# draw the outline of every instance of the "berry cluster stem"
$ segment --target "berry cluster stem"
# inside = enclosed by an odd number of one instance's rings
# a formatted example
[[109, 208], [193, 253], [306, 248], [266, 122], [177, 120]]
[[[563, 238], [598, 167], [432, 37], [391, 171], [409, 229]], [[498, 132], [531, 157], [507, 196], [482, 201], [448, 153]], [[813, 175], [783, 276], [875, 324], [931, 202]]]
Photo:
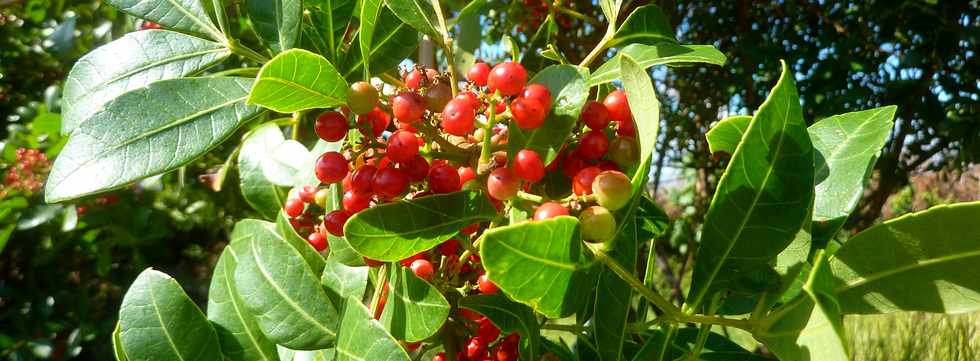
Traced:
[[384, 287], [388, 280], [388, 273], [389, 263], [384, 263], [386, 264], [381, 265], [378, 271], [377, 281], [371, 303], [371, 314], [376, 315], [381, 297], [384, 291]]
[[607, 47], [609, 42], [613, 39], [616, 31], [614, 23], [610, 23], [608, 27], [606, 32], [603, 37], [595, 47], [582, 61], [579, 66], [583, 67], [587, 67], [595, 60], [605, 51]]
[[459, 92], [457, 74], [455, 67], [455, 62], [453, 48], [453, 40], [449, 33], [447, 23], [439, 0], [431, 0], [432, 4], [437, 16], [442, 37], [441, 45], [442, 45], [447, 60], [447, 64], [450, 76], [452, 94], [454, 98]]
[[487, 123], [484, 128], [483, 138], [479, 163], [477, 169], [480, 174], [484, 174], [489, 172], [487, 165], [490, 160], [492, 144], [493, 127], [495, 123], [497, 95], [496, 92], [491, 98], [488, 105], [489, 115], [487, 118]]
[[227, 39], [227, 45], [230, 51], [233, 53], [257, 62], [263, 64], [269, 61], [267, 57], [243, 45], [235, 39]]

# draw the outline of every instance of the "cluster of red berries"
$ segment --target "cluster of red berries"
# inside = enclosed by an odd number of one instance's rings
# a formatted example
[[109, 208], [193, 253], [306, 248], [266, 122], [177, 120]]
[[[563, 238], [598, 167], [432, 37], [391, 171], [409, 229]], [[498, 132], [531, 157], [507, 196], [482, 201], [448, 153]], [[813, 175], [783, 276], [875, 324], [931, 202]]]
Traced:
[[16, 151], [16, 159], [5, 175], [3, 187], [0, 191], [0, 199], [11, 193], [23, 193], [28, 195], [39, 192], [42, 188], [47, 175], [51, 168], [51, 164], [45, 154], [36, 149], [20, 148]]
[[[487, 318], [464, 309], [459, 313], [466, 318], [476, 329], [474, 336], [470, 337], [456, 354], [456, 360], [463, 361], [516, 361], [519, 357], [519, 350], [520, 336], [517, 332], [501, 337], [501, 331]], [[444, 361], [448, 360], [444, 351], [433, 356], [432, 361]]]

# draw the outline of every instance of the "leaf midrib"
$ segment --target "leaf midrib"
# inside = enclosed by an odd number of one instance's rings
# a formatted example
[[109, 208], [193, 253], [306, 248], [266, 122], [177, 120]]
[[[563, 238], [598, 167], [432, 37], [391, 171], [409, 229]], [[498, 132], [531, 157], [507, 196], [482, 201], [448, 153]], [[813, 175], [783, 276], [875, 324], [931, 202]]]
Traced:
[[[235, 311], [235, 314], [241, 323], [250, 341], [261, 356], [263, 360], [270, 360], [270, 358], [264, 353], [262, 348], [258, 343], [258, 341], [245, 319], [243, 318], [241, 310], [238, 303], [235, 287], [228, 274], [228, 266], [226, 263], [224, 266], [226, 288], [229, 290], [229, 299]], [[229, 255], [237, 262], [237, 256], [231, 248], [229, 248]]]
[[[829, 168], [829, 160], [837, 160], [842, 151], [850, 146], [853, 141], [863, 137], [854, 136], [855, 133], [859, 133], [867, 127], [871, 125], [873, 119], [877, 118], [881, 113], [885, 111], [888, 107], [881, 107], [872, 115], [866, 118], [869, 120], [863, 122], [852, 132], [845, 132], [845, 138], [843, 142], [838, 143], [838, 146], [831, 152], [830, 156], [825, 158], [827, 161], [823, 162], [817, 170], [816, 168], [814, 174], [818, 174]], [[840, 122], [833, 118], [839, 126]]]
[[868, 283], [877, 281], [889, 276], [914, 270], [920, 268], [924, 268], [947, 262], [951, 262], [972, 257], [980, 257], [980, 249], [974, 251], [921, 260], [886, 271], [876, 273], [872, 273], [870, 277], [862, 277], [855, 281], [847, 283], [836, 288], [834, 293], [839, 294], [864, 285]]
[[166, 339], [168, 343], [174, 351], [177, 356], [179, 360], [184, 361], [185, 360], [176, 345], [173, 341], [172, 337], [167, 329], [166, 324], [162, 318], [162, 316], [159, 312], [159, 307], [157, 304], [156, 298], [154, 294], [152, 284], [148, 283], [147, 285], [148, 293], [150, 297], [154, 312], [160, 325]]
[[[263, 277], [273, 288], [283, 301], [287, 303], [307, 321], [333, 337], [336, 337], [336, 332], [329, 329], [316, 320], [303, 309], [292, 299], [273, 281], [268, 272], [260, 261], [253, 240], [250, 244], [249, 249], [255, 263]], [[318, 279], [316, 284], [319, 285]], [[287, 244], [288, 247], [292, 248], [292, 247]]]
[[495, 244], [496, 243], [520, 256], [533, 261], [537, 261], [544, 264], [564, 269], [565, 269], [574, 271], [578, 269], [573, 265], [561, 263], [537, 256], [529, 254], [518, 249], [506, 243], [501, 240], [496, 240]]

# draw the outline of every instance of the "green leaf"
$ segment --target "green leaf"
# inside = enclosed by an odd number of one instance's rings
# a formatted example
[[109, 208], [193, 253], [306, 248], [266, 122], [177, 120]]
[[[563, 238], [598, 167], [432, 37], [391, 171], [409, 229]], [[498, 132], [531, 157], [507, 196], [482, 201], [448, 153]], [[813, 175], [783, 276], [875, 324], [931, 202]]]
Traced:
[[641, 170], [634, 174], [632, 180], [634, 198], [638, 195], [645, 186], [648, 166], [652, 158], [652, 154], [655, 148], [660, 124], [660, 104], [656, 96], [650, 77], [646, 71], [628, 55], [621, 55], [620, 60], [620, 65], [624, 87], [632, 113], [637, 132], [636, 137], [640, 144], [640, 157]]
[[317, 108], [330, 108], [346, 103], [348, 85], [329, 61], [321, 56], [302, 49], [292, 49], [276, 56], [262, 67], [248, 100], [248, 104], [257, 104], [280, 113], [288, 113]]
[[[329, 255], [329, 260], [334, 260], [342, 264], [350, 266], [363, 266], [364, 262], [363, 257], [352, 248], [345, 237], [339, 237], [328, 233]], [[326, 212], [330, 212], [335, 210], [342, 209], [342, 197], [343, 193], [341, 185], [335, 184], [330, 186], [330, 197], [326, 208]]]
[[416, 276], [408, 267], [396, 267], [393, 271], [387, 300], [379, 321], [397, 339], [412, 342], [421, 341], [437, 333], [445, 322], [449, 314], [450, 305], [437, 288]]
[[411, 26], [424, 34], [429, 36], [431, 40], [437, 43], [442, 43], [442, 37], [438, 29], [440, 29], [432, 3], [428, 0], [385, 0], [385, 5], [399, 18], [405, 23]]
[[464, 19], [472, 16], [478, 18], [488, 6], [491, 3], [487, 0], [473, 0], [466, 4], [466, 6], [461, 9], [459, 13], [454, 20], [454, 22], [458, 22], [462, 19]]
[[484, 193], [476, 191], [465, 191], [454, 193], [428, 196], [408, 201], [400, 200], [367, 209], [356, 214], [350, 218], [345, 226], [346, 240], [357, 253], [372, 259], [389, 262], [398, 261], [434, 247], [456, 235], [460, 229], [474, 223], [490, 220], [497, 216], [497, 212]]
[[906, 215], [870, 228], [849, 239], [830, 259], [831, 270], [837, 281], [835, 292], [843, 314], [870, 314], [900, 311], [916, 311], [946, 313], [960, 313], [980, 310], [980, 279], [973, 270], [980, 261], [980, 228], [976, 225], [980, 217], [980, 201], [932, 207], [925, 211]]
[[311, 184], [307, 179], [305, 169], [311, 164], [315, 164], [317, 157], [301, 143], [292, 139], [288, 139], [273, 148], [265, 160], [262, 164], [262, 175], [275, 185], [296, 187]]
[[270, 155], [276, 147], [285, 141], [282, 131], [277, 125], [270, 123], [261, 126], [252, 130], [244, 140], [237, 160], [238, 164], [241, 193], [248, 204], [265, 218], [270, 220], [275, 218], [279, 214], [286, 199], [286, 194], [284, 189], [271, 182], [263, 173], [263, 163], [268, 161]]
[[392, 336], [384, 328], [380, 323], [373, 318], [370, 312], [357, 298], [348, 297], [341, 325], [341, 330], [336, 349], [336, 361], [363, 361], [367, 360], [404, 361], [411, 361], [410, 357]]
[[128, 14], [160, 24], [167, 28], [201, 34], [207, 34], [215, 40], [225, 40], [224, 35], [216, 28], [199, 0], [106, 0], [107, 3]]
[[307, 6], [310, 12], [310, 23], [308, 31], [314, 32], [308, 38], [314, 36], [323, 41], [326, 47], [320, 53], [327, 55], [334, 61], [337, 59], [344, 41], [344, 36], [346, 32], [353, 14], [354, 6], [356, 1], [348, 0], [316, 0], [312, 1], [307, 1]]
[[[375, 27], [378, 21], [379, 12], [382, 6], [381, 0], [362, 0], [360, 3], [360, 14], [359, 18], [360, 22], [358, 38], [359, 38], [360, 52], [362, 59], [371, 59], [372, 47], [372, 43], [374, 36]], [[362, 63], [364, 78], [367, 81], [370, 77], [370, 62]]]
[[[414, 54], [419, 42], [419, 37], [417, 32], [399, 19], [388, 8], [382, 8], [378, 18], [377, 26], [374, 30], [374, 40], [371, 44], [371, 48], [368, 59], [370, 59], [369, 68], [373, 74], [380, 74], [397, 68], [400, 63]], [[351, 82], [362, 77], [363, 58], [360, 52], [349, 52], [343, 67], [343, 76]]]
[[369, 267], [352, 267], [343, 264], [331, 256], [326, 262], [321, 279], [321, 283], [338, 310], [344, 307], [348, 297], [353, 297], [357, 299], [361, 299], [365, 292], [369, 274]]
[[123, 349], [120, 337], [121, 327], [118, 320], [112, 334], [112, 343], [114, 356], [116, 361], [129, 361]]
[[891, 132], [897, 107], [889, 106], [869, 110], [836, 115], [816, 122], [807, 130], [815, 150], [816, 185], [815, 202], [813, 215], [814, 227], [814, 235], [820, 245], [828, 240], [840, 229], [863, 195], [864, 183], [870, 175], [880, 151], [884, 146]]
[[274, 52], [280, 53], [295, 47], [299, 39], [303, 9], [301, 0], [252, 0], [246, 2], [249, 17], [252, 21], [253, 29]]
[[517, 331], [521, 335], [520, 354], [523, 359], [530, 360], [538, 360], [537, 355], [541, 353], [539, 349], [541, 340], [539, 327], [533, 310], [522, 304], [515, 303], [499, 293], [491, 295], [476, 295], [465, 297], [459, 300], [459, 307], [474, 311], [486, 317], [498, 328], [502, 331], [503, 336]]
[[657, 65], [703, 63], [723, 66], [726, 61], [726, 56], [711, 45], [683, 45], [671, 43], [660, 43], [655, 45], [637, 44], [628, 45], [619, 51], [614, 57], [603, 64], [593, 73], [590, 82], [590, 87], [611, 82], [620, 78], [620, 56], [627, 55], [632, 57], [642, 68], [646, 69]]
[[721, 153], [733, 154], [742, 139], [752, 120], [752, 116], [742, 115], [735, 115], [723, 119], [716, 124], [705, 134], [709, 146], [709, 150], [712, 154]]
[[80, 59], [72, 69], [65, 83], [61, 127], [61, 134], [69, 134], [111, 100], [124, 93], [140, 88], [157, 81], [190, 76], [210, 67], [228, 57], [231, 52], [224, 45], [177, 32], [158, 30], [146, 30], [127, 34], [121, 38], [94, 50]]
[[111, 101], [86, 121], [74, 132], [55, 162], [45, 188], [45, 197], [48, 202], [64, 201], [123, 186], [139, 179], [173, 170], [197, 158], [219, 144], [245, 123], [260, 114], [259, 107], [245, 106], [244, 102], [253, 80], [240, 78], [186, 78], [160, 81], [122, 95]]
[[[624, 359], [623, 352], [623, 345], [627, 338], [627, 327], [632, 301], [632, 289], [630, 285], [608, 268], [603, 267], [598, 276], [598, 283], [595, 290], [595, 298], [593, 318], [595, 344], [601, 361], [618, 361]], [[636, 260], [639, 244], [642, 240], [637, 239], [636, 221], [623, 220], [627, 225], [618, 233], [614, 248], [608, 252], [610, 256], [626, 269], [631, 270], [636, 269]]]
[[147, 269], [138, 276], [124, 296], [119, 314], [120, 331], [119, 336], [125, 355], [131, 360], [222, 360], [221, 350], [216, 332], [200, 310], [174, 279], [163, 273], [151, 269]]
[[308, 241], [298, 234], [295, 229], [290, 223], [288, 218], [284, 211], [280, 211], [276, 221], [276, 230], [277, 234], [298, 251], [312, 271], [316, 275], [322, 274], [325, 265], [325, 261], [322, 255], [311, 246]]
[[215, 266], [208, 295], [208, 305], [207, 310], [208, 318], [216, 329], [224, 356], [232, 361], [259, 360], [278, 360], [276, 345], [265, 337], [262, 333], [252, 314], [248, 312], [238, 294], [234, 280], [234, 273], [238, 262], [235, 247], [242, 243], [226, 246]]
[[623, 24], [619, 27], [614, 36], [613, 40], [609, 42], [608, 47], [612, 48], [619, 47], [629, 44], [639, 43], [652, 45], [664, 42], [671, 42], [676, 43], [675, 32], [668, 18], [658, 6], [652, 4], [648, 4], [637, 8], [628, 16]]
[[545, 122], [542, 126], [533, 130], [523, 130], [512, 123], [509, 129], [509, 143], [510, 154], [515, 154], [522, 149], [530, 149], [542, 156], [542, 160], [547, 164], [554, 160], [577, 124], [580, 113], [588, 99], [588, 82], [589, 76], [588, 69], [570, 65], [552, 65], [538, 73], [527, 83], [536, 83], [544, 85], [548, 88], [554, 99], [554, 105]]
[[616, 24], [619, 12], [622, 5], [622, 0], [599, 0], [598, 2], [600, 6], [602, 12], [606, 18], [607, 22], [613, 26]]
[[480, 253], [488, 277], [506, 294], [513, 300], [526, 304], [547, 317], [552, 318], [565, 317], [581, 309], [584, 299], [583, 294], [591, 291], [595, 284], [594, 275], [590, 273], [591, 262], [586, 260], [582, 251], [578, 219], [567, 216], [562, 216], [550, 220], [530, 222], [496, 228], [484, 234], [480, 247]]
[[275, 343], [296, 350], [316, 350], [332, 346], [337, 336], [338, 313], [320, 285], [319, 280], [297, 250], [275, 232], [275, 226], [271, 223], [254, 220], [244, 220], [237, 223], [232, 235], [232, 242], [241, 242], [238, 266], [235, 270], [235, 285], [241, 299], [253, 315], [264, 334]]
[[783, 62], [782, 76], [754, 117], [745, 135], [746, 141], [740, 143], [720, 181], [706, 217], [688, 300], [688, 307], [696, 309], [716, 290], [731, 286], [747, 276], [756, 274], [766, 268], [768, 263], [790, 244], [809, 216], [808, 207], [813, 197], [813, 151], [805, 126], [792, 72]]

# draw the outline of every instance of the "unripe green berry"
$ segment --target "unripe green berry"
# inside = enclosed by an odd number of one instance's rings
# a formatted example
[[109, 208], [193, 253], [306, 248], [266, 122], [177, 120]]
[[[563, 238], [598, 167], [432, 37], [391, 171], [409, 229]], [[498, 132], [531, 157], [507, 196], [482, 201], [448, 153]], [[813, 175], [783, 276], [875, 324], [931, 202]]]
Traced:
[[318, 190], [315, 194], [314, 200], [316, 204], [322, 208], [326, 208], [326, 206], [330, 196], [330, 192], [328, 188], [324, 188]]
[[639, 160], [640, 149], [635, 138], [631, 137], [617, 137], [611, 141], [607, 153], [608, 158], [625, 169], [630, 166], [636, 164]]
[[606, 208], [611, 211], [619, 210], [628, 204], [632, 195], [632, 185], [630, 180], [624, 173], [617, 171], [604, 171], [597, 175], [592, 184], [592, 191], [596, 198], [598, 204]]
[[610, 241], [615, 237], [617, 227], [615, 218], [608, 209], [600, 206], [592, 206], [582, 211], [579, 215], [579, 220], [581, 224], [581, 235], [584, 240], [595, 243], [602, 243]]
[[361, 115], [365, 114], [371, 111], [377, 106], [379, 98], [378, 91], [369, 83], [365, 81], [360, 81], [352, 84], [348, 91], [348, 105], [351, 111], [356, 114]]

